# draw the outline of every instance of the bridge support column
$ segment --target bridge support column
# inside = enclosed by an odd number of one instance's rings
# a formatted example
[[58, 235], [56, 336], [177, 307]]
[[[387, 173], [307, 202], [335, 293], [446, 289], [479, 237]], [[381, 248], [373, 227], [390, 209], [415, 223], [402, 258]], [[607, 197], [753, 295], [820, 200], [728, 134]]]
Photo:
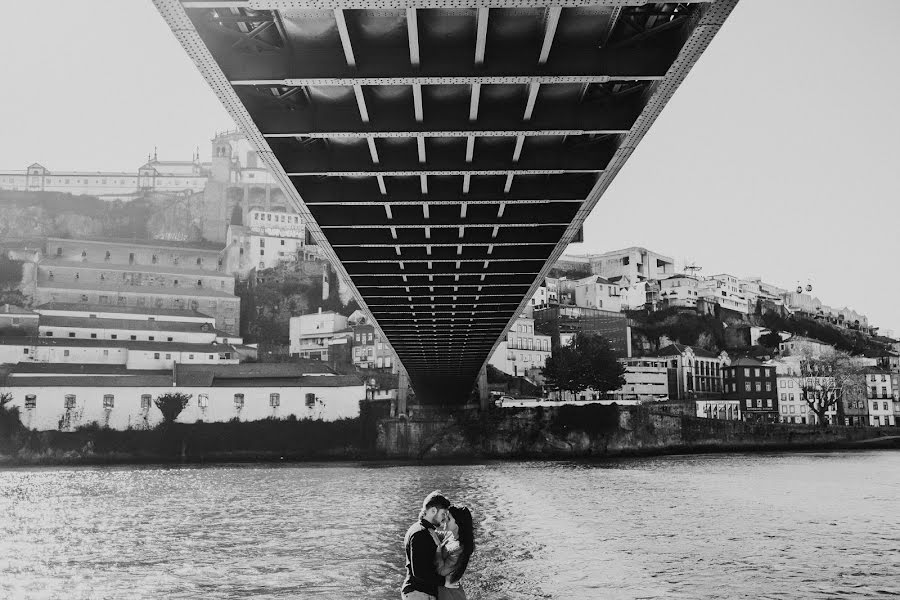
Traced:
[[409, 388], [409, 379], [407, 373], [401, 369], [399, 373], [397, 405], [397, 414], [396, 416], [409, 414], [407, 404]]
[[488, 408], [489, 392], [487, 376], [487, 370], [486, 365], [483, 365], [479, 372], [477, 381], [478, 397], [481, 410], [485, 410]]

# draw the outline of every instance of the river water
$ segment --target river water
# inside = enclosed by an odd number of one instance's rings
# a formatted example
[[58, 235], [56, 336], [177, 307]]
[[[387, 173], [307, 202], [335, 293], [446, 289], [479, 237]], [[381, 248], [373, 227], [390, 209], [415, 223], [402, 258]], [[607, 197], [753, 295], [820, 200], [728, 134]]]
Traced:
[[0, 598], [228, 598], [396, 599], [402, 575], [402, 537], [426, 492], [439, 488], [455, 501], [470, 506], [476, 518], [476, 552], [464, 580], [469, 599], [676, 598], [866, 598], [900, 594], [900, 451], [702, 455], [590, 462], [502, 462], [469, 465], [415, 466], [358, 464], [153, 467], [40, 468], [0, 470]]

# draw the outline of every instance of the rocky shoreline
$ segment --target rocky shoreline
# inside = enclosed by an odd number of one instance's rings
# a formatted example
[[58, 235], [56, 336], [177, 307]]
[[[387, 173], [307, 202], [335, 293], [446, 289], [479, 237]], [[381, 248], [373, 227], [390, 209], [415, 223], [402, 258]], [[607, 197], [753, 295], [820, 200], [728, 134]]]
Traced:
[[392, 419], [365, 422], [356, 418], [336, 422], [306, 421], [275, 421], [181, 424], [150, 430], [116, 431], [93, 427], [73, 432], [44, 432], [22, 431], [3, 441], [0, 466], [247, 463], [364, 461], [369, 462], [469, 462], [485, 460], [571, 460], [698, 453], [807, 451], [890, 448], [900, 450], [900, 428], [848, 427], [815, 428], [807, 426], [720, 421], [655, 412], [644, 407], [588, 406], [492, 411], [481, 416], [469, 413], [447, 413], [414, 420]]

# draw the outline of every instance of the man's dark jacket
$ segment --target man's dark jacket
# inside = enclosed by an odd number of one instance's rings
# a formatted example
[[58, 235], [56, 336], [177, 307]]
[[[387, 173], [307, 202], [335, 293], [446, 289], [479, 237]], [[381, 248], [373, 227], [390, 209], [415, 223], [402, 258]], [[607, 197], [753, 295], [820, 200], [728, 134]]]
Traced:
[[409, 527], [405, 537], [406, 568], [407, 574], [400, 592], [404, 594], [414, 591], [419, 591], [434, 596], [438, 596], [438, 587], [444, 584], [445, 578], [437, 573], [436, 569], [435, 560], [437, 545], [431, 533], [435, 526], [423, 519]]

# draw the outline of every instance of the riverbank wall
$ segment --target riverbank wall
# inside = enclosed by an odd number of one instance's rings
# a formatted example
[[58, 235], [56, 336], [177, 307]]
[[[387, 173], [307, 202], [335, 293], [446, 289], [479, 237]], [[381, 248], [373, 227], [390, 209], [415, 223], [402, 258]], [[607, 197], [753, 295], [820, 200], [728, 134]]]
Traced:
[[200, 423], [163, 425], [157, 428], [119, 431], [91, 425], [69, 432], [19, 430], [0, 441], [0, 465], [16, 466], [25, 465], [191, 463], [222, 462], [363, 460], [374, 454], [374, 423], [355, 418], [329, 422], [306, 420], [263, 420], [250, 422]]
[[112, 464], [337, 461], [461, 461], [501, 459], [573, 459], [684, 453], [900, 447], [900, 428], [815, 428], [803, 425], [759, 424], [712, 420], [655, 411], [645, 408], [595, 405], [444, 412], [435, 410], [412, 419], [385, 419], [375, 414], [333, 422], [302, 420], [268, 420], [249, 422], [174, 424], [153, 429], [118, 431], [91, 425], [71, 432], [49, 431], [36, 432], [21, 428], [0, 427], [0, 466]]
[[378, 423], [377, 450], [383, 456], [396, 459], [499, 458], [574, 458], [702, 452], [883, 447], [900, 447], [900, 428], [848, 427], [817, 428], [804, 425], [753, 423], [707, 419], [655, 411], [647, 407], [623, 407], [595, 405], [493, 410], [483, 414], [432, 415], [421, 419], [384, 419]]

